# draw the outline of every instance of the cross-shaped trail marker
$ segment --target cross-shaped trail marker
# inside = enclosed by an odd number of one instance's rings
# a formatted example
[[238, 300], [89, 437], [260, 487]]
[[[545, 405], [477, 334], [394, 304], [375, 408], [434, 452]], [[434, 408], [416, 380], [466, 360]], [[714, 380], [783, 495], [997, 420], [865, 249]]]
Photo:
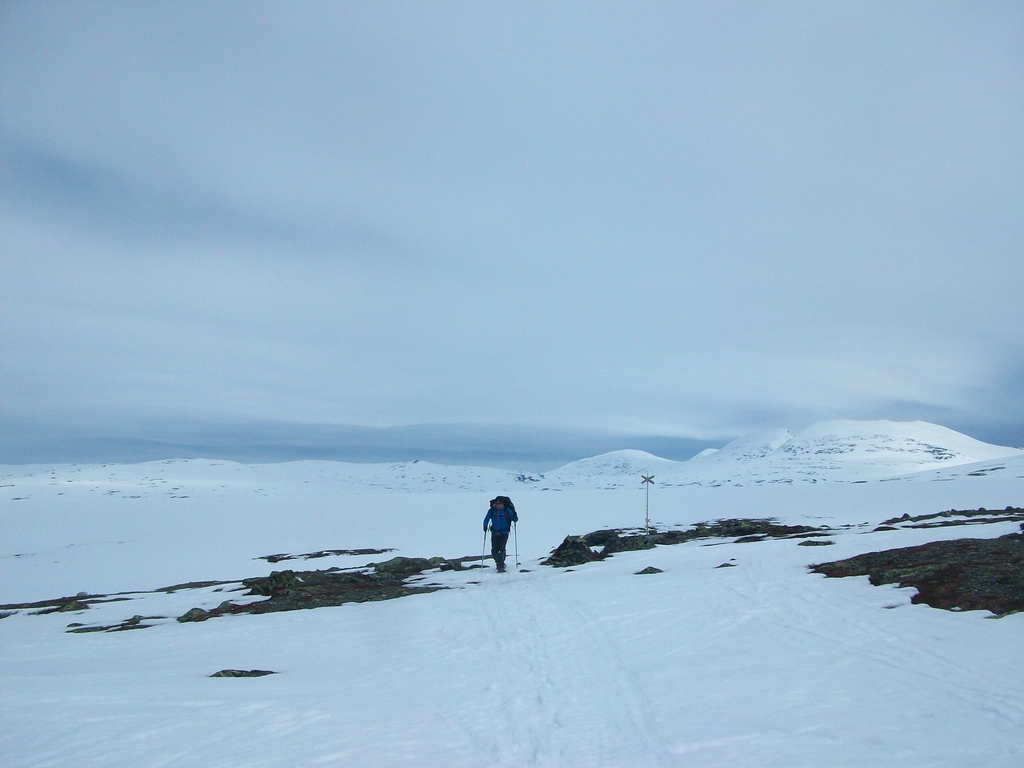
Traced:
[[645, 525], [646, 535], [649, 536], [650, 529], [649, 518], [649, 491], [650, 487], [653, 483], [654, 475], [646, 476], [648, 475], [641, 475], [642, 479], [642, 484], [644, 485], [646, 493], [645, 506]]

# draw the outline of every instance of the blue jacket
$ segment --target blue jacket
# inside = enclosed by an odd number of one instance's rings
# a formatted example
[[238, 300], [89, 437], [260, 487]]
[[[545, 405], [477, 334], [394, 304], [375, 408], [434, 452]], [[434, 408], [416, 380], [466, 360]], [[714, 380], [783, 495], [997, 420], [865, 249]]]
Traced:
[[510, 531], [512, 522], [516, 522], [519, 519], [516, 513], [503, 506], [501, 509], [490, 508], [483, 522], [484, 531], [486, 531], [490, 522], [492, 534], [504, 535], [508, 535]]

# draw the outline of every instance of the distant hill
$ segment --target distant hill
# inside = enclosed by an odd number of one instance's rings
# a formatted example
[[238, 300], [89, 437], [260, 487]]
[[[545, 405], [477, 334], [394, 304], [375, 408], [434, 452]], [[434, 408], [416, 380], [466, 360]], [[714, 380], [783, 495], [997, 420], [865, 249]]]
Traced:
[[654, 472], [659, 485], [696, 484], [843, 481], [881, 479], [930, 470], [1014, 457], [1024, 457], [1023, 450], [984, 443], [950, 429], [925, 422], [851, 421], [820, 421], [795, 434], [783, 428], [740, 437], [719, 450], [706, 451], [688, 461], [674, 462], [637, 451], [617, 451], [570, 464], [544, 474], [545, 480], [560, 486], [616, 487], [633, 480], [642, 473]]
[[[957, 474], [998, 471], [1011, 464], [1024, 474], [1024, 450], [987, 444], [947, 428], [923, 422], [861, 421], [828, 421], [814, 424], [798, 433], [780, 429], [743, 436], [718, 450], [705, 451], [686, 461], [675, 461], [638, 450], [619, 450], [576, 461], [546, 472], [522, 472], [499, 468], [414, 461], [391, 463], [355, 463], [325, 460], [241, 464], [200, 458], [116, 465], [125, 489], [146, 486], [148, 476], [212, 483], [229, 464], [238, 477], [251, 477], [252, 483], [322, 478], [359, 494], [398, 491], [427, 492], [461, 491], [514, 494], [524, 489], [559, 491], [640, 487], [640, 474], [653, 474], [657, 486], [690, 485], [709, 486], [777, 483], [863, 482], [918, 475], [932, 471]], [[41, 466], [62, 466], [76, 477], [107, 477], [107, 465], [51, 465], [4, 466], [4, 477], [38, 475], [38, 482], [56, 483]]]

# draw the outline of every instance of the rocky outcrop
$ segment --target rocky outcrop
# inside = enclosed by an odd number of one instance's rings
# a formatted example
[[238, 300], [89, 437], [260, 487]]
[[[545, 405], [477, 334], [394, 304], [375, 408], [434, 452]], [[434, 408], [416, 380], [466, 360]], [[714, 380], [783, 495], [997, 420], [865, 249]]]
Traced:
[[897, 584], [901, 587], [914, 587], [919, 591], [910, 601], [953, 611], [972, 610], [989, 610], [997, 617], [1024, 610], [1024, 533], [1007, 535], [994, 539], [963, 539], [933, 542], [925, 545], [874, 552], [839, 561], [818, 564], [810, 567], [812, 571], [832, 578], [867, 575], [872, 585]]
[[882, 522], [875, 530], [895, 530], [899, 528], [930, 528], [987, 524], [1006, 522], [1024, 521], [1024, 509], [1008, 506], [1004, 510], [998, 511], [988, 510], [982, 507], [975, 510], [957, 510], [953, 509], [938, 513], [914, 516], [905, 513], [901, 516], [888, 519]]
[[542, 564], [558, 567], [567, 567], [603, 559], [617, 552], [647, 550], [659, 545], [671, 545], [704, 538], [735, 538], [736, 543], [760, 541], [770, 538], [804, 538], [830, 535], [825, 529], [799, 525], [792, 526], [782, 525], [770, 519], [724, 519], [719, 521], [698, 523], [689, 529], [626, 533], [623, 529], [605, 529], [578, 536], [567, 536]]
[[130, 618], [124, 620], [117, 624], [111, 625], [102, 625], [84, 626], [78, 623], [73, 623], [68, 625], [67, 632], [72, 633], [113, 632], [127, 631], [143, 629], [153, 626], [153, 624], [147, 624], [142, 622], [147, 621], [157, 620], [165, 618], [164, 616], [147, 616], [135, 615]]
[[600, 554], [591, 549], [583, 537], [575, 536], [566, 536], [563, 541], [542, 564], [557, 567], [568, 567], [602, 559], [607, 555]]
[[300, 559], [306, 560], [323, 558], [333, 556], [348, 556], [379, 555], [393, 550], [389, 548], [385, 549], [368, 549], [335, 549], [321, 550], [309, 553], [295, 554], [282, 553], [263, 556], [259, 558], [271, 563]]
[[240, 604], [224, 601], [216, 608], [209, 610], [194, 608], [177, 618], [180, 623], [201, 622], [218, 616], [248, 613], [256, 614], [334, 606], [346, 603], [386, 600], [416, 594], [428, 593], [446, 588], [438, 585], [416, 585], [407, 583], [408, 579], [430, 570], [461, 570], [479, 567], [477, 556], [454, 559], [395, 557], [379, 563], [371, 563], [359, 571], [332, 569], [308, 571], [285, 570], [272, 572], [269, 576], [246, 579], [241, 582], [243, 587], [248, 589], [247, 596], [264, 596], [266, 600]]

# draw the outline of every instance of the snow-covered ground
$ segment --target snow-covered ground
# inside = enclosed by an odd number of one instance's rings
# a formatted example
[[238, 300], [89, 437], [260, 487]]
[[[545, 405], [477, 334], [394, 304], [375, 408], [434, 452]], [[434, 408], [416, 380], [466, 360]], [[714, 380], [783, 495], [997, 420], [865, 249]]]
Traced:
[[[6, 766], [726, 766], [1024, 766], [1024, 614], [992, 620], [983, 612], [952, 613], [910, 603], [911, 590], [809, 574], [807, 564], [944, 538], [993, 537], [1015, 531], [1017, 523], [871, 532], [885, 518], [957, 509], [1024, 506], [1024, 452], [982, 444], [934, 425], [830, 422], [795, 435], [783, 432], [738, 441], [717, 453], [678, 464], [634, 451], [615, 452], [540, 475], [419, 463], [372, 465], [311, 462], [253, 466], [199, 459], [126, 465], [0, 467], [0, 603], [24, 602], [84, 593], [131, 593], [79, 613], [16, 614], [0, 620], [0, 761]], [[182, 625], [172, 617], [241, 596], [230, 585], [165, 594], [144, 591], [193, 580], [232, 581], [280, 570], [353, 566], [398, 555], [455, 557], [480, 553], [487, 499], [508, 492], [521, 514], [517, 547], [526, 572], [498, 576], [492, 569], [431, 574], [429, 580], [454, 589], [386, 601], [295, 612], [221, 617]], [[642, 524], [645, 509], [638, 473], [654, 472], [651, 518], [667, 527], [726, 517], [774, 517], [785, 523], [834, 527], [833, 547], [801, 547], [796, 540], [703, 541], [628, 553], [565, 571], [537, 565], [566, 534]], [[361, 548], [395, 548], [390, 554], [267, 563], [261, 555]], [[162, 616], [148, 630], [69, 635], [67, 623], [115, 624], [133, 615]], [[242, 680], [207, 677], [222, 668], [275, 670], [277, 675]], [[664, 573], [634, 575], [648, 565]]]

